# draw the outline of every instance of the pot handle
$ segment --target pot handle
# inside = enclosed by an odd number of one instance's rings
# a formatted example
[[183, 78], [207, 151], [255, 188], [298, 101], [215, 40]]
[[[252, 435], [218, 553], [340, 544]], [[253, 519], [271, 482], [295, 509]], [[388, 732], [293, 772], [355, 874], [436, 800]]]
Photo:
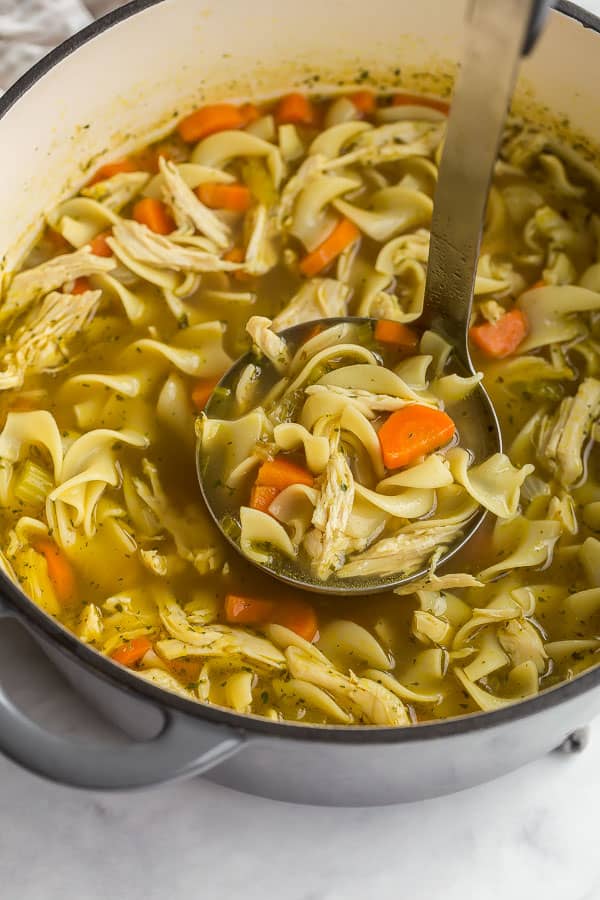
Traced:
[[[141, 788], [176, 779], [202, 774], [238, 752], [246, 742], [243, 733], [230, 727], [207, 722], [170, 710], [162, 710], [165, 718], [164, 727], [156, 738], [148, 741], [118, 746], [88, 743], [54, 734], [32, 720], [12, 702], [0, 685], [0, 752], [30, 771], [68, 786], [97, 790], [117, 790]], [[16, 616], [0, 599], [0, 618]]]

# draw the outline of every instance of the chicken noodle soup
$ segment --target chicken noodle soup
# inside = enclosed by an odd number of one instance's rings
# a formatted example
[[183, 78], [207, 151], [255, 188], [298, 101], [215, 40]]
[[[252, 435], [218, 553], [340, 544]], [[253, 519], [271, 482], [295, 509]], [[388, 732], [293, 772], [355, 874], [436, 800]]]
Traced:
[[[202, 503], [195, 468], [195, 422], [222, 373], [251, 345], [245, 326], [251, 317], [269, 318], [272, 335], [294, 323], [349, 314], [388, 320], [410, 329], [421, 313], [432, 204], [447, 108], [441, 100], [411, 96], [376, 96], [363, 92], [319, 100], [292, 94], [274, 103], [207, 105], [181, 122], [171, 137], [95, 171], [78, 193], [47, 213], [47, 228], [19, 271], [4, 274], [0, 319], [5, 336], [0, 371], [0, 483], [2, 567], [40, 607], [89, 645], [151, 682], [188, 698], [277, 719], [337, 725], [399, 725], [503, 707], [594, 665], [600, 641], [600, 426], [600, 273], [596, 203], [599, 174], [594, 166], [531, 125], [510, 120], [496, 168], [476, 280], [472, 337], [476, 361], [498, 410], [514, 483], [509, 502], [445, 568], [432, 569], [414, 585], [360, 599], [295, 592], [251, 566], [222, 539]], [[420, 345], [414, 358], [432, 356], [432, 363], [400, 362], [410, 388], [432, 396], [443, 377], [444, 347]], [[494, 474], [487, 480], [479, 469], [480, 496], [507, 497]], [[442, 446], [434, 468], [460, 479]], [[361, 507], [376, 520], [382, 510], [361, 497]], [[383, 476], [405, 478], [417, 461]], [[246, 449], [250, 469], [260, 443]], [[467, 460], [461, 478], [476, 481]]]
[[533, 468], [529, 463], [516, 469], [501, 452], [485, 456], [488, 429], [479, 404], [470, 399], [482, 376], [463, 376], [451, 370], [452, 348], [437, 334], [418, 331], [397, 321], [360, 319], [307, 324], [279, 337], [273, 332], [269, 318], [252, 317], [246, 326], [256, 345], [254, 360], [239, 365], [231, 387], [218, 387], [200, 423], [200, 472], [204, 490], [227, 535], [237, 543], [246, 557], [276, 574], [320, 587], [382, 587], [388, 581], [437, 565], [448, 549], [459, 542], [472, 518], [482, 507], [505, 519], [516, 514], [520, 487]]

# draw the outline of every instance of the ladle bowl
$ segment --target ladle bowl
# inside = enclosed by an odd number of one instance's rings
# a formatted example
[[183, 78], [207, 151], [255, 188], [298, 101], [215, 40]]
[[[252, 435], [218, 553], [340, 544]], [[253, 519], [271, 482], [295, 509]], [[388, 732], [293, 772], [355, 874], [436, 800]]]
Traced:
[[[248, 560], [269, 575], [294, 587], [324, 594], [346, 595], [351, 594], [370, 594], [395, 588], [424, 577], [430, 568], [426, 565], [410, 572], [398, 572], [391, 575], [340, 578], [333, 573], [326, 582], [311, 576], [310, 570], [278, 554], [270, 562], [260, 563], [253, 560]], [[197, 445], [197, 472], [203, 497], [210, 514], [226, 540], [247, 559], [241, 548], [238, 534], [231, 531], [232, 518], [227, 503], [227, 488], [213, 479], [213, 462], [203, 448], [201, 435]], [[502, 444], [499, 426], [493, 405], [483, 385], [479, 383], [469, 397], [469, 407], [477, 404], [478, 442], [474, 458], [475, 463], [501, 450]], [[257, 363], [257, 351], [251, 350], [235, 362], [222, 378], [209, 398], [204, 411], [207, 419], [232, 419], [230, 397], [234, 395], [240, 375], [249, 364]], [[375, 325], [376, 319], [364, 317], [337, 317], [301, 323], [280, 332], [293, 354], [317, 327], [323, 330], [331, 326], [345, 324], [358, 326]], [[460, 538], [448, 547], [438, 561], [438, 567], [447, 562], [467, 544], [482, 524], [487, 515], [483, 508], [476, 511], [468, 521]], [[259, 361], [261, 376], [268, 384], [277, 378], [275, 366], [263, 355]], [[450, 368], [458, 374], [466, 376], [475, 374], [469, 359], [465, 362], [456, 356]], [[460, 421], [456, 429], [460, 436]]]

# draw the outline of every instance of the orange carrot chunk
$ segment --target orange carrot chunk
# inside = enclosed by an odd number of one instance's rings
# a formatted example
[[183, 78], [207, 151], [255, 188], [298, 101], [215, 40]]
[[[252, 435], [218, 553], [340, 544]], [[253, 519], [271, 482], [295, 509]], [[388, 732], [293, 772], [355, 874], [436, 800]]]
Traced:
[[410, 93], [399, 93], [394, 95], [392, 102], [392, 106], [401, 106], [405, 105], [414, 106], [425, 106], [439, 111], [447, 115], [449, 111], [450, 105], [448, 102], [437, 98]]
[[359, 90], [349, 95], [348, 98], [362, 115], [368, 116], [372, 114], [376, 107], [375, 96], [372, 91], [364, 90]]
[[416, 350], [419, 342], [419, 337], [416, 331], [401, 323], [396, 321], [382, 319], [377, 322], [374, 331], [374, 336], [377, 341], [384, 344], [392, 345], [396, 347], [408, 350]]
[[490, 358], [501, 359], [514, 353], [527, 335], [528, 331], [528, 323], [525, 314], [519, 309], [515, 308], [503, 316], [496, 322], [472, 326], [469, 331], [472, 342]]
[[232, 184], [216, 183], [203, 183], [196, 188], [196, 193], [200, 201], [208, 207], [212, 209], [223, 209], [238, 212], [246, 212], [250, 207], [252, 200], [251, 193], [247, 186], [237, 183]]
[[303, 95], [299, 93], [292, 93], [285, 96], [280, 100], [275, 112], [275, 118], [278, 125], [285, 124], [296, 124], [313, 125], [316, 121], [316, 110], [312, 103]]
[[35, 542], [34, 549], [45, 557], [49, 579], [53, 585], [60, 604], [67, 605], [73, 600], [75, 592], [75, 576], [71, 564], [58, 547], [55, 542], [49, 539], [43, 539]]
[[315, 250], [305, 256], [301, 261], [299, 267], [302, 273], [308, 277], [313, 277], [324, 269], [343, 252], [345, 248], [359, 238], [361, 232], [348, 218], [342, 218], [329, 235]]
[[275, 487], [281, 490], [293, 484], [303, 484], [308, 486], [312, 486], [314, 482], [313, 475], [307, 470], [301, 466], [281, 456], [279, 456], [274, 459], [265, 461], [257, 472], [256, 485], [263, 486], [263, 485]]
[[528, 287], [527, 290], [532, 290], [547, 286], [546, 285], [546, 282], [542, 279], [540, 279]]
[[381, 427], [378, 434], [382, 450], [384, 464], [389, 470], [405, 466], [447, 444], [455, 433], [455, 423], [444, 411], [416, 404], [407, 406], [394, 412]]
[[77, 295], [85, 293], [93, 289], [88, 278], [83, 276], [76, 279], [72, 282], [72, 286], [68, 292], [72, 294]]
[[226, 621], [232, 623], [251, 625], [259, 625], [268, 623], [279, 624], [295, 632], [306, 640], [311, 641], [316, 637], [318, 630], [317, 618], [314, 608], [309, 604], [302, 601], [292, 600], [286, 600], [278, 602], [235, 594], [228, 594], [225, 599], [224, 610]]
[[89, 182], [90, 186], [119, 174], [133, 172], [139, 170], [138, 164], [131, 158], [124, 158], [108, 163], [100, 167]]
[[152, 232], [162, 235], [166, 235], [175, 230], [176, 224], [169, 212], [167, 207], [162, 201], [152, 198], [144, 198], [136, 203], [133, 210], [133, 218], [141, 224], [146, 225]]
[[273, 607], [273, 603], [267, 600], [233, 594], [227, 594], [225, 600], [224, 611], [226, 620], [230, 623], [251, 624], [260, 624], [269, 622]]
[[140, 636], [120, 645], [111, 654], [111, 658], [118, 663], [124, 666], [131, 667], [141, 660], [146, 653], [153, 647], [148, 637]]
[[238, 109], [244, 121], [244, 127], [261, 117], [261, 112], [255, 104], [251, 103], [245, 103]]
[[252, 489], [250, 499], [250, 506], [253, 508], [263, 512], [267, 512], [271, 504], [281, 491], [278, 487], [269, 485], [261, 485], [255, 484]]
[[280, 625], [294, 632], [311, 643], [318, 634], [318, 623], [315, 610], [310, 604], [295, 600], [285, 602], [281, 604], [274, 604], [270, 622]]
[[184, 684], [189, 685], [197, 683], [205, 661], [178, 659], [169, 662], [169, 667], [175, 676], [179, 678]]
[[218, 383], [219, 379], [211, 378], [206, 378], [202, 379], [198, 379], [193, 386], [191, 397], [194, 405], [198, 412], [202, 411], [206, 405], [211, 394]]
[[108, 230], [96, 235], [90, 242], [90, 248], [92, 253], [97, 256], [104, 257], [111, 257], [113, 254], [112, 250], [107, 242], [107, 238], [112, 236], [112, 230]]
[[203, 106], [181, 121], [178, 126], [178, 131], [183, 140], [190, 142], [195, 142], [221, 131], [242, 128], [247, 123], [245, 116], [237, 106], [226, 103]]

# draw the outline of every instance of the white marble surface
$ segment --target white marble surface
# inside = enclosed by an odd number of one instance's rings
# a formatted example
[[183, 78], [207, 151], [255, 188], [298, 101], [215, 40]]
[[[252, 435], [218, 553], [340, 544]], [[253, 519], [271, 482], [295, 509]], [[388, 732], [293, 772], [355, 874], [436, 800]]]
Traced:
[[[514, 900], [543, 896], [545, 900], [597, 900], [600, 896], [600, 857], [597, 838], [600, 801], [600, 721], [595, 722], [588, 750], [573, 758], [554, 754], [494, 783], [439, 800], [382, 809], [323, 809], [279, 804], [234, 793], [199, 779], [132, 795], [106, 795], [73, 791], [43, 782], [0, 757], [0, 897], [10, 900], [101, 900], [113, 896], [129, 900], [177, 900], [184, 897], [301, 900], [393, 900], [496, 900], [502, 896]], [[70, 691], [17, 626], [3, 624], [0, 633], [0, 678], [36, 716], [64, 732], [116, 736]], [[600, 0], [586, 4], [600, 13]]]

